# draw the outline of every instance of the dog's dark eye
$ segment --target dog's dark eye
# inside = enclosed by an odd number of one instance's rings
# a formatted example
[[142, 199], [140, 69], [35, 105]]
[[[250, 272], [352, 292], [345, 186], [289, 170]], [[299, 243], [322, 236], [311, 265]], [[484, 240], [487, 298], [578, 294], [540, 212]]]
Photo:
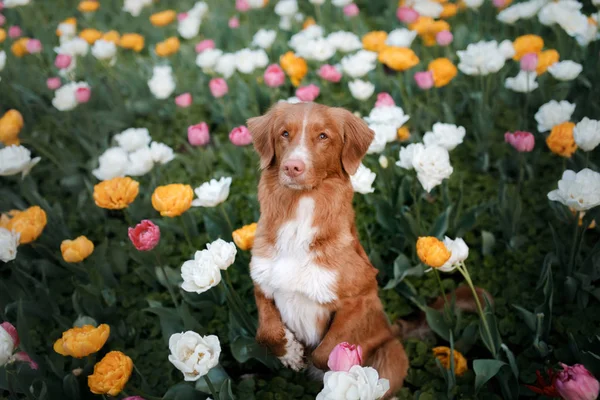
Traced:
[[289, 137], [289, 133], [286, 131], [285, 131], [280, 135], [285, 138]]
[[324, 133], [322, 133], [319, 135], [319, 139], [324, 140], [328, 138], [328, 136]]

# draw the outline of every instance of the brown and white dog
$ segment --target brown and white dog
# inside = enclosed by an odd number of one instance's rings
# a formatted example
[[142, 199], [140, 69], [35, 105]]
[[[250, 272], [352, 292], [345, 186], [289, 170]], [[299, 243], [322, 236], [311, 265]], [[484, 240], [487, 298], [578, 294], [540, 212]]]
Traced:
[[374, 136], [366, 123], [346, 110], [312, 103], [279, 103], [262, 116], [249, 119], [248, 124], [262, 169], [258, 192], [261, 212], [253, 248], [250, 273], [255, 285], [255, 294], [259, 317], [257, 340], [268, 347], [288, 367], [301, 371], [309, 363], [321, 370], [326, 370], [329, 353], [340, 341], [362, 345], [364, 365], [372, 366], [390, 382], [389, 396], [402, 386], [409, 364], [405, 351], [388, 320], [378, 297], [377, 271], [372, 265], [358, 239], [352, 202], [353, 194], [350, 176], [355, 173]]

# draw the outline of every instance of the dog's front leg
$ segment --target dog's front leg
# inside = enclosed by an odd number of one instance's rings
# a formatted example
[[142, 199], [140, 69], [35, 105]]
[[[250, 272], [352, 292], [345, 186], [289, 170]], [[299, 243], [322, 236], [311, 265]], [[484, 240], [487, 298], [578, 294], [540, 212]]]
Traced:
[[304, 358], [304, 347], [296, 339], [293, 333], [286, 328], [282, 320], [281, 315], [272, 298], [267, 298], [258, 285], [255, 285], [255, 295], [259, 318], [259, 324], [256, 337], [257, 342], [268, 347], [274, 355], [276, 355], [285, 366], [297, 371], [302, 370], [306, 365]]

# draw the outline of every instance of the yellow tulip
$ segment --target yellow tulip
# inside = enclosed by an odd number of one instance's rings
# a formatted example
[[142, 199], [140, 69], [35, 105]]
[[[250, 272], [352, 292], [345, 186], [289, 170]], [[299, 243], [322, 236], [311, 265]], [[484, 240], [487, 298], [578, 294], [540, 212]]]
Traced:
[[19, 111], [13, 109], [6, 112], [0, 119], [0, 140], [5, 146], [16, 145], [20, 143], [18, 136], [24, 124], [23, 118]]
[[421, 16], [413, 23], [409, 25], [409, 29], [417, 32], [417, 33], [421, 38], [425, 46], [430, 47], [436, 45], [436, 35], [440, 32], [445, 30], [450, 31], [450, 26], [448, 22], [439, 20], [437, 21], [430, 17]]
[[526, 53], [534, 53], [539, 54], [542, 50], [544, 46], [544, 41], [540, 36], [536, 35], [529, 34], [527, 35], [522, 35], [515, 39], [513, 45], [515, 52], [513, 59], [519, 61]]
[[419, 63], [419, 58], [411, 49], [407, 48], [389, 46], [379, 52], [378, 60], [390, 68], [397, 71], [404, 71], [413, 67]]
[[[72, 17], [70, 17], [60, 23], [61, 24], [66, 24], [73, 25], [74, 29], [76, 29], [77, 23], [77, 22], [76, 18]], [[56, 31], [56, 35], [58, 36], [62, 36], [62, 32], [58, 28]]]
[[18, 39], [12, 44], [11, 49], [12, 52], [16, 57], [20, 58], [28, 54], [28, 51], [26, 46], [29, 39], [30, 38], [24, 37]]
[[103, 33], [95, 29], [85, 29], [80, 32], [79, 37], [85, 40], [88, 44], [92, 45], [93, 44], [98, 40], [102, 38], [103, 34]]
[[538, 54], [538, 63], [536, 68], [536, 72], [538, 76], [546, 72], [548, 68], [553, 64], [559, 61], [560, 56], [558, 52], [553, 49], [542, 51], [542, 52]]
[[233, 240], [237, 247], [243, 250], [250, 250], [253, 246], [256, 231], [257, 227], [257, 223], [252, 223], [236, 230], [232, 234]]
[[170, 37], [164, 41], [160, 42], [156, 45], [155, 50], [156, 54], [161, 57], [166, 57], [176, 54], [180, 47], [180, 40], [176, 37]]
[[129, 206], [136, 198], [139, 192], [139, 182], [136, 181], [128, 177], [118, 177], [98, 183], [94, 187], [94, 192], [93, 196], [96, 206], [107, 209], [123, 209]]
[[306, 62], [303, 58], [295, 56], [295, 54], [291, 51], [289, 51], [280, 57], [280, 64], [282, 68], [289, 77], [291, 81], [294, 86], [298, 86], [302, 80], [306, 75], [308, 71], [308, 67]]
[[450, 18], [456, 15], [458, 11], [458, 7], [456, 4], [452, 3], [446, 3], [444, 4], [443, 5], [443, 9], [439, 17], [443, 19]]
[[190, 208], [194, 193], [191, 186], [182, 184], [172, 184], [164, 186], [160, 186], [156, 188], [152, 196], [152, 204], [155, 209], [160, 212], [161, 216], [174, 217], [181, 215]]
[[122, 35], [119, 42], [120, 47], [133, 50], [139, 53], [144, 47], [145, 42], [144, 37], [136, 33], [128, 33]]
[[[450, 363], [451, 359], [450, 355], [451, 349], [445, 346], [434, 347], [433, 350], [434, 356], [438, 359], [444, 368], [450, 370]], [[462, 376], [468, 369], [467, 365], [467, 361], [463, 355], [459, 351], [453, 350], [454, 366], [454, 371], [457, 376]]]
[[161, 12], [156, 13], [150, 16], [150, 21], [154, 26], [158, 27], [162, 27], [167, 25], [175, 21], [177, 15], [174, 10], [166, 10]]
[[304, 22], [302, 27], [303, 29], [304, 30], [313, 25], [316, 25], [316, 22], [314, 18], [312, 17], [307, 17]]
[[403, 141], [405, 141], [409, 139], [411, 135], [408, 127], [406, 126], [402, 126], [397, 130], [397, 134], [398, 140]]
[[20, 244], [27, 244], [37, 239], [41, 234], [47, 222], [47, 217], [45, 211], [38, 206], [32, 206], [24, 211], [16, 210], [12, 210], [7, 213], [0, 216], [0, 227], [4, 228], [10, 231], [14, 231], [20, 233]]
[[445, 58], [438, 58], [429, 63], [428, 70], [432, 72], [435, 87], [442, 87], [446, 85], [456, 76], [458, 71], [456, 67], [449, 59]]
[[0, 43], [4, 42], [7, 36], [7, 34], [5, 30], [1, 28], [0, 29]]
[[105, 355], [103, 359], [94, 366], [94, 373], [88, 377], [88, 385], [92, 393], [97, 394], [107, 394], [111, 396], [116, 396], [122, 391], [130, 378], [133, 367], [132, 359], [119, 351], [111, 351]]
[[383, 31], [371, 31], [363, 36], [362, 39], [363, 49], [371, 51], [378, 52], [386, 48], [385, 42], [387, 38], [387, 32]]
[[100, 324], [97, 328], [90, 325], [85, 325], [82, 327], [73, 328], [63, 332], [62, 337], [55, 342], [53, 348], [55, 352], [64, 356], [71, 356], [77, 358], [82, 358], [99, 351], [105, 345], [110, 333], [110, 327], [106, 324]]
[[575, 126], [575, 124], [571, 122], [565, 122], [553, 127], [550, 134], [546, 140], [547, 145], [552, 152], [562, 157], [570, 158], [577, 149], [577, 145], [574, 139], [573, 131]]
[[120, 34], [116, 31], [114, 30], [109, 31], [103, 34], [102, 39], [105, 41], [114, 43], [115, 45], [119, 45], [120, 38]]
[[64, 261], [70, 263], [77, 263], [82, 261], [92, 254], [94, 249], [94, 245], [86, 236], [80, 236], [74, 240], [64, 240], [61, 244], [60, 248]]
[[420, 260], [425, 264], [433, 268], [438, 268], [444, 265], [451, 255], [450, 251], [446, 247], [442, 241], [434, 237], [419, 237], [416, 246], [417, 254]]
[[89, 0], [85, 0], [80, 2], [78, 6], [78, 10], [83, 13], [93, 12], [98, 10], [100, 6], [100, 5], [99, 1]]

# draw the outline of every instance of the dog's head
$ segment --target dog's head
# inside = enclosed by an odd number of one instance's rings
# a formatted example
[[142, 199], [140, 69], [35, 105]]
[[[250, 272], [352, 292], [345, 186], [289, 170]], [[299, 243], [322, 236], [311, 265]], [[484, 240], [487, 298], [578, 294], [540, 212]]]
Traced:
[[252, 135], [254, 146], [260, 157], [261, 168], [278, 172], [279, 183], [289, 188], [300, 190], [311, 189], [317, 186], [328, 177], [354, 174], [374, 137], [374, 133], [370, 130], [365, 122], [345, 109], [329, 107], [313, 103], [301, 103], [295, 104], [277, 103], [265, 115], [249, 119], [248, 126]]

